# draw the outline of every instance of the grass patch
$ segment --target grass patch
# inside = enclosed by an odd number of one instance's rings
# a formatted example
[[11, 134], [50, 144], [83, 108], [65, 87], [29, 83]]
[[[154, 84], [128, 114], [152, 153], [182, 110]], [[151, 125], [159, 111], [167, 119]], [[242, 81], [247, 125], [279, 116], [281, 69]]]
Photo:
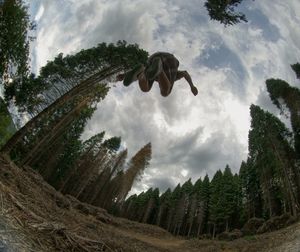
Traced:
[[256, 241], [257, 240], [256, 236], [252, 235], [246, 235], [248, 236], [244, 236], [243, 238], [248, 241]]

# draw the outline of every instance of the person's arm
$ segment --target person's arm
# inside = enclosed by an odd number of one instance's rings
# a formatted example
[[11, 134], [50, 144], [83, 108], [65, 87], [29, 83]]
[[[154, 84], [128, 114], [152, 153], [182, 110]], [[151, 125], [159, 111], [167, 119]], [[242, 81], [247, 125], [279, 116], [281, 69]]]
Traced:
[[144, 67], [142, 64], [138, 64], [131, 70], [125, 73], [117, 75], [117, 80], [119, 81], [123, 81], [124, 86], [128, 86], [135, 81], [138, 80], [138, 75], [142, 72], [143, 72], [145, 68]]
[[178, 71], [177, 74], [176, 81], [182, 78], [186, 78], [185, 79], [188, 83], [191, 89], [191, 92], [196, 96], [198, 93], [198, 89], [194, 85], [190, 76], [188, 72], [186, 71]]

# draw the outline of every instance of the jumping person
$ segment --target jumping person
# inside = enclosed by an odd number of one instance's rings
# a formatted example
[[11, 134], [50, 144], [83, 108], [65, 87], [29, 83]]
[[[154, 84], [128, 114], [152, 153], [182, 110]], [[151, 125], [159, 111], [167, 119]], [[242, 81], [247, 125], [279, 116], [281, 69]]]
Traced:
[[150, 56], [147, 62], [146, 66], [140, 64], [130, 71], [124, 74], [120, 74], [116, 77], [118, 81], [123, 81], [124, 86], [129, 86], [133, 82], [137, 80], [139, 84], [140, 88], [143, 92], [149, 92], [151, 89], [154, 82], [156, 80], [159, 84], [161, 95], [165, 97], [171, 93], [175, 81], [176, 81], [182, 78], [185, 78], [189, 85], [192, 93], [196, 96], [198, 92], [197, 88], [195, 87], [189, 74], [187, 71], [178, 71], [179, 62], [174, 55], [169, 53], [163, 52], [157, 52]]

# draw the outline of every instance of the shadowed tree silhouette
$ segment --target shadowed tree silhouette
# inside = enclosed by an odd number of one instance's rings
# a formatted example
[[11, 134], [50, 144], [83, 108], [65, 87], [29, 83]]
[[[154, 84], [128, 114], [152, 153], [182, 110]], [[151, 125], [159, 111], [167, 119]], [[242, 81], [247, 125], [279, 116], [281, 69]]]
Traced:
[[226, 26], [229, 25], [233, 25], [241, 22], [242, 21], [247, 22], [247, 20], [244, 14], [239, 12], [236, 12], [235, 9], [243, 0], [207, 0], [204, 4], [208, 12], [211, 19], [214, 20], [218, 21]]

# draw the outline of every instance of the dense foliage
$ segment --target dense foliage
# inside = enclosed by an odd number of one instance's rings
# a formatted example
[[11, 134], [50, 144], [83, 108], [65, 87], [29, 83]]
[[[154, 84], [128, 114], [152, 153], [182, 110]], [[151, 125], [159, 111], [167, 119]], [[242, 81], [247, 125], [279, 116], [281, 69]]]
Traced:
[[87, 95], [98, 83], [106, 83], [110, 80], [120, 71], [128, 70], [138, 63], [144, 63], [147, 59], [148, 53], [143, 50], [139, 49], [137, 45], [129, 45], [124, 41], [120, 41], [116, 44], [110, 44], [102, 43], [92, 48], [83, 50], [73, 55], [67, 55], [59, 54], [53, 61], [49, 61], [45, 66], [41, 68], [39, 76], [35, 76], [32, 74], [25, 78], [15, 80], [10, 84], [5, 93], [6, 100], [14, 98], [15, 104], [21, 111], [25, 111], [33, 115], [37, 114], [60, 98], [75, 92], [80, 93], [77, 95]]
[[29, 44], [31, 39], [34, 39], [29, 35], [30, 31], [34, 29], [34, 24], [30, 20], [27, 10], [27, 6], [25, 5], [25, 1], [21, 0], [5, 0], [0, 2], [0, 77], [4, 82], [8, 86], [10, 79], [21, 78], [28, 75], [29, 69], [28, 63], [29, 49]]

